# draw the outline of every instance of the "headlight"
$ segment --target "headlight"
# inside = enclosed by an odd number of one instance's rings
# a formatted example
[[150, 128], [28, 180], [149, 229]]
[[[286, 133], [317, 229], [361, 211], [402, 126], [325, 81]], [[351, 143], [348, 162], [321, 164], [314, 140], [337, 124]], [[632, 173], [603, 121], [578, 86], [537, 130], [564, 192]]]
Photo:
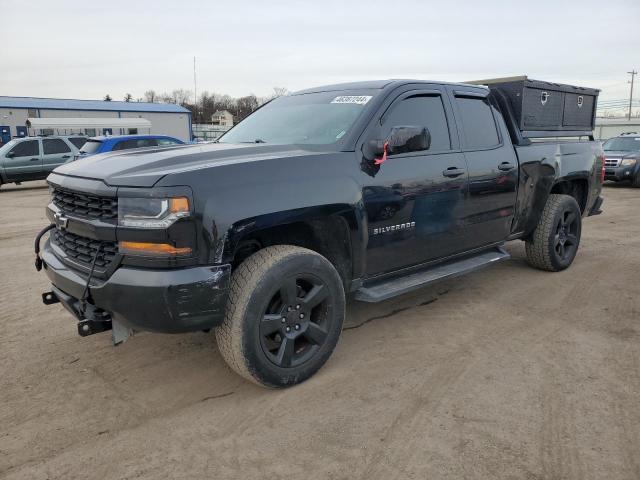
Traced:
[[636, 164], [637, 160], [635, 159], [630, 158], [628, 159], [623, 159], [621, 163], [621, 166], [632, 166]]
[[118, 200], [118, 221], [119, 225], [128, 227], [149, 228], [167, 228], [180, 218], [187, 217], [190, 215], [189, 201], [186, 197], [164, 198], [136, 198], [120, 197]]

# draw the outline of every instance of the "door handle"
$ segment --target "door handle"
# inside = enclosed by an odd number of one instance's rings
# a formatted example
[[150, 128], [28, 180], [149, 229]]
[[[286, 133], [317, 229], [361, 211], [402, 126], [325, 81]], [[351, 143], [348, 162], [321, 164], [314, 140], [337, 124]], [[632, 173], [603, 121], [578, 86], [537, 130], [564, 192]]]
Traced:
[[69, 155], [65, 155], [61, 157], [64, 159], [67, 159], [71, 157]]
[[515, 168], [515, 167], [512, 163], [508, 162], [502, 162], [498, 167], [499, 170], [504, 171], [509, 171]]
[[466, 170], [461, 168], [455, 167], [450, 167], [448, 168], [442, 172], [443, 176], [453, 178], [457, 177], [465, 173]]
[[34, 162], [32, 161], [38, 161], [41, 159], [37, 158], [32, 158], [28, 161]]

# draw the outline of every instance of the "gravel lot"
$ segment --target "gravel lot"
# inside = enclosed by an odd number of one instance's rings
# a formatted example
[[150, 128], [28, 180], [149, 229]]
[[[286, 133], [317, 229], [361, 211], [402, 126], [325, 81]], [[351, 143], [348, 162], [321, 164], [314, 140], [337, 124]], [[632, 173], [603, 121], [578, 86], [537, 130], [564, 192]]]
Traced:
[[349, 304], [347, 325], [333, 357], [312, 380], [286, 391], [266, 391], [242, 380], [223, 365], [211, 334], [165, 335], [141, 333], [119, 348], [110, 347], [109, 333], [83, 338], [77, 336], [73, 319], [58, 305], [45, 307], [39, 297], [48, 287], [46, 276], [33, 269], [32, 239], [45, 222], [44, 210], [49, 193], [42, 182], [1, 187], [0, 199], [0, 479], [211, 478], [260, 478], [581, 479], [640, 479], [640, 190], [618, 185], [605, 187], [605, 214], [584, 220], [581, 251], [569, 271], [554, 274], [533, 270], [525, 264], [523, 243], [509, 244], [512, 261], [378, 305]]

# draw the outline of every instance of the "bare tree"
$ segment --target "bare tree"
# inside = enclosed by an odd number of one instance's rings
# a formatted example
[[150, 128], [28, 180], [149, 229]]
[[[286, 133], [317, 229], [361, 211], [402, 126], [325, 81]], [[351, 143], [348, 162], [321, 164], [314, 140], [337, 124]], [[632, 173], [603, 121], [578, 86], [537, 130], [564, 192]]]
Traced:
[[287, 88], [283, 87], [274, 87], [273, 89], [274, 93], [273, 94], [273, 98], [281, 97], [282, 96], [286, 96], [289, 92], [289, 90]]
[[175, 89], [177, 90], [173, 90], [171, 95], [173, 100], [172, 104], [173, 103], [178, 104], [183, 106], [187, 104], [193, 93], [189, 90], [179, 89]]
[[161, 103], [175, 103], [174, 98], [169, 94], [167, 92], [163, 92], [157, 96], [157, 100]]
[[239, 98], [236, 102], [236, 110], [234, 116], [239, 121], [243, 119], [257, 109], [259, 105], [258, 100], [255, 95], [250, 95], [248, 96]]
[[152, 89], [151, 89], [144, 92], [144, 97], [146, 102], [148, 102], [153, 103], [157, 101], [157, 96], [156, 92]]
[[124, 101], [127, 102], [131, 102], [133, 98], [133, 97], [130, 93], [126, 93], [124, 97]]
[[104, 97], [104, 101], [112, 101], [112, 99], [110, 95], [108, 94]]

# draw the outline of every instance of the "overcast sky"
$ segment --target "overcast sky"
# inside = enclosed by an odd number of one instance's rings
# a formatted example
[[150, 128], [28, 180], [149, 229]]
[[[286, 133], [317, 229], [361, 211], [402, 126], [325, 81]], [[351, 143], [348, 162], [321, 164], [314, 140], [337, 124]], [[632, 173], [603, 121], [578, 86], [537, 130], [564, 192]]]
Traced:
[[601, 99], [628, 98], [627, 70], [640, 69], [640, 0], [524, 1], [474, 0], [439, 1], [415, 0], [272, 1], [110, 0], [95, 2], [68, 0], [0, 0], [0, 95], [82, 98], [101, 98], [108, 93], [118, 101], [129, 91], [136, 99], [149, 89], [161, 92], [180, 88], [193, 90], [193, 56], [197, 57], [198, 89], [240, 96], [249, 94], [268, 95], [275, 85], [293, 90], [330, 83], [377, 78], [412, 78], [456, 81], [525, 74], [533, 78], [601, 88]]

